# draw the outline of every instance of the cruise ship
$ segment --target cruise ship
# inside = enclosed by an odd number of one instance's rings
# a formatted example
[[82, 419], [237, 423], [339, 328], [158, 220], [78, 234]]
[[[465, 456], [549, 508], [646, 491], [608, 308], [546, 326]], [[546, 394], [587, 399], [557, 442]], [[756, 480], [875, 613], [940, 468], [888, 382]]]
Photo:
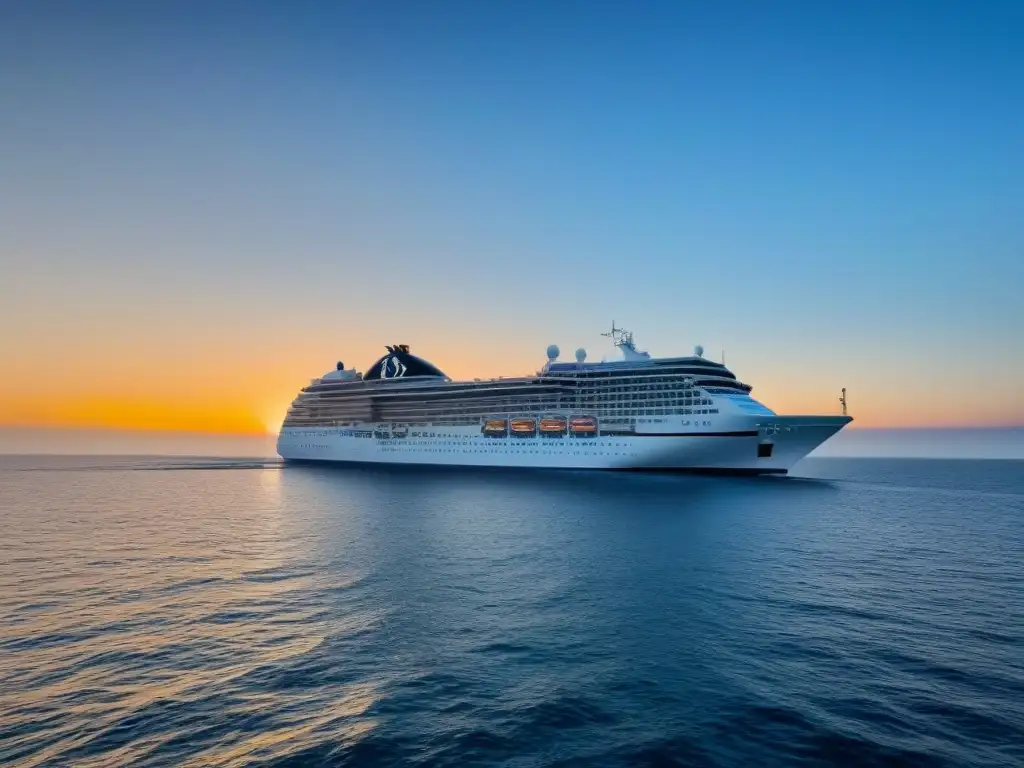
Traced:
[[613, 326], [608, 335], [619, 352], [614, 359], [590, 362], [584, 349], [577, 350], [572, 361], [561, 361], [558, 346], [548, 346], [546, 362], [536, 375], [455, 381], [403, 344], [386, 346], [386, 353], [362, 374], [341, 364], [303, 388], [288, 410], [276, 445], [285, 460], [490, 467], [681, 471], [746, 474], [785, 474], [792, 466], [852, 420], [846, 413], [845, 389], [840, 399], [841, 415], [780, 415], [751, 396], [752, 386], [741, 382], [724, 364], [708, 360], [699, 345], [690, 356], [658, 358], [637, 349], [632, 333]]

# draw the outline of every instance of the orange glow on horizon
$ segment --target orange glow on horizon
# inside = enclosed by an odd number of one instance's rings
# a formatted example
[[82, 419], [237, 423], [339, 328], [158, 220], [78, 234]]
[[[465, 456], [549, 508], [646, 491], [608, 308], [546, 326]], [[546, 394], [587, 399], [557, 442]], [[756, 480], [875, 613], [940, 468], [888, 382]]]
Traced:
[[[84, 344], [65, 356], [65, 372], [58, 376], [46, 373], [54, 356], [37, 347], [34, 361], [25, 356], [15, 360], [14, 370], [0, 378], [0, 426], [32, 427], [107, 428], [261, 436], [277, 434], [288, 407], [301, 387], [334, 367], [337, 338], [328, 338], [304, 345], [279, 343], [263, 350], [247, 339], [245, 344], [210, 341], [176, 349], [172, 359], [166, 345], [156, 357], [139, 348], [86, 348]], [[851, 376], [842, 382], [849, 385], [851, 428], [1007, 427], [1024, 424], [1024, 411], [1007, 388], [1007, 396], [966, 400], [958, 395], [958, 382], [936, 382], [925, 392], [864, 376], [860, 381]], [[753, 396], [780, 414], [839, 414], [837, 374], [824, 381], [794, 378], [792, 363], [757, 364], [750, 361], [732, 367], [740, 379], [755, 385]], [[472, 328], [459, 335], [470, 338], [455, 348], [433, 348], [422, 354], [455, 379], [529, 375], [541, 368], [537, 345], [503, 337], [498, 344], [475, 339]], [[360, 371], [382, 354], [379, 344], [368, 342], [349, 343], [342, 357]]]
[[52, 407], [27, 409], [18, 414], [0, 413], [0, 425], [23, 427], [55, 427], [192, 432], [231, 435], [266, 435], [272, 433], [266, 424], [254, 414], [234, 405], [212, 402], [204, 407], [183, 403], [105, 398], [85, 398], [67, 401], [60, 407]]
[[[55, 399], [51, 397], [12, 397], [10, 393], [0, 393], [0, 427], [54, 427], [165, 431], [257, 436], [273, 435], [278, 432], [290, 402], [300, 387], [308, 381], [307, 377], [297, 380], [293, 387], [279, 386], [271, 391], [261, 388], [226, 397], [220, 391], [198, 399], [193, 392], [187, 397], [164, 396], [160, 393], [147, 397], [134, 393], [106, 396], [86, 393]], [[1010, 427], [1024, 424], [1024, 419], [1014, 419], [1012, 414], [994, 412], [957, 414], [958, 418], [926, 401], [913, 403], [863, 397], [851, 400], [850, 415], [855, 418], [849, 428], [923, 428]], [[781, 415], [806, 413], [839, 414], [839, 405], [831, 395], [788, 392], [789, 398], [769, 387], [752, 394]]]

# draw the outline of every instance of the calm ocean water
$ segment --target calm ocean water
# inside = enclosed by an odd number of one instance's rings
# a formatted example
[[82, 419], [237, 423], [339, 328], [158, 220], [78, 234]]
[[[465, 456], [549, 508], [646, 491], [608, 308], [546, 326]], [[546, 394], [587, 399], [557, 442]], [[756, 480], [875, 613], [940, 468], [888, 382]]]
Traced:
[[7, 765], [198, 765], [521, 766], [1024, 765], [1024, 461], [807, 460], [795, 478], [742, 479], [583, 473], [359, 469], [289, 466], [255, 460], [0, 456], [0, 763]]

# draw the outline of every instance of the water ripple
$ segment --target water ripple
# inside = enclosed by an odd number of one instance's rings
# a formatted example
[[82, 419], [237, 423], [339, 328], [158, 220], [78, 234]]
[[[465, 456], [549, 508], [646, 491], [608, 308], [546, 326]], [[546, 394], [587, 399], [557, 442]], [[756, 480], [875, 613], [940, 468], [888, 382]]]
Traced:
[[824, 462], [810, 467], [819, 480], [761, 482], [584, 474], [414, 473], [287, 466], [247, 460], [17, 458], [0, 467], [0, 764], [21, 766], [301, 766], [567, 766], [774, 765], [1019, 766], [1024, 761], [1024, 467], [1010, 463], [923, 466]]

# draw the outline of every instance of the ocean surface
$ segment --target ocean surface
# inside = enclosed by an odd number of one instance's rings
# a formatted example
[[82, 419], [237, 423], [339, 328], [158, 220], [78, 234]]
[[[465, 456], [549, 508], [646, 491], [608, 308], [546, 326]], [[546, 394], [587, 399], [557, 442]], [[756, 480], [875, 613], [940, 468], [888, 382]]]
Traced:
[[215, 765], [472, 766], [764, 766], [821, 765], [1024, 766], [1024, 461], [811, 459], [798, 466], [797, 477], [753, 479], [559, 472], [364, 469], [293, 466], [262, 460], [0, 456], [0, 764], [7, 766]]

